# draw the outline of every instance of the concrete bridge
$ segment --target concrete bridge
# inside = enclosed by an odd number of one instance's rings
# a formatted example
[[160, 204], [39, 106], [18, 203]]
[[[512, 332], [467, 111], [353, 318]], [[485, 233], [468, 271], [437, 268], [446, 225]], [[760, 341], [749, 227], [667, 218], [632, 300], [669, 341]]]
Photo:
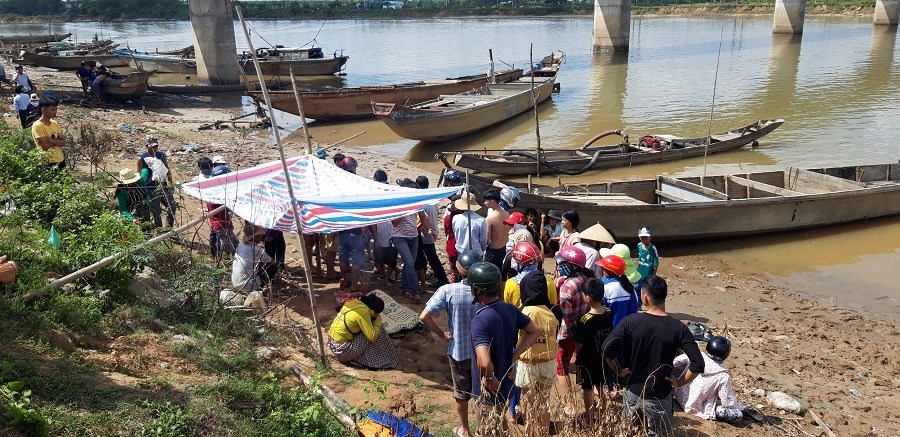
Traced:
[[[627, 51], [629, 46], [631, 13], [631, 0], [594, 0], [595, 4], [594, 12], [593, 47], [595, 51]], [[773, 34], [802, 34], [806, 0], [776, 0], [773, 24]], [[900, 0], [876, 0], [876, 5], [873, 21], [874, 25], [896, 27], [900, 16]]]

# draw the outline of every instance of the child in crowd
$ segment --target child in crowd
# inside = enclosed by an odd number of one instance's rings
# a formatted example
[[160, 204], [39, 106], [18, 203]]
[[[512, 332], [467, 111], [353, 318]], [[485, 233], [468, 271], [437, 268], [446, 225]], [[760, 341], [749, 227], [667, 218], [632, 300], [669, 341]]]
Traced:
[[637, 282], [638, 290], [643, 279], [656, 274], [659, 266], [659, 257], [657, 249], [651, 242], [651, 233], [648, 227], [643, 227], [637, 232], [641, 242], [637, 244], [638, 262], [638, 271], [641, 275], [642, 279]]
[[638, 311], [640, 307], [640, 302], [634, 287], [625, 275], [626, 266], [624, 260], [620, 257], [616, 255], [607, 255], [596, 263], [602, 270], [603, 294], [602, 303], [609, 308], [612, 314], [613, 326], [615, 326], [625, 317]]
[[573, 338], [577, 344], [576, 367], [577, 367], [576, 380], [582, 386], [585, 411], [585, 421], [587, 426], [591, 426], [598, 413], [597, 406], [594, 402], [594, 392], [599, 396], [604, 392], [604, 385], [610, 389], [615, 382], [614, 372], [607, 366], [602, 358], [601, 348], [607, 336], [613, 328], [613, 317], [611, 312], [607, 310], [603, 303], [603, 285], [599, 279], [590, 278], [581, 286], [585, 301], [590, 307], [589, 312], [583, 315], [575, 326]]

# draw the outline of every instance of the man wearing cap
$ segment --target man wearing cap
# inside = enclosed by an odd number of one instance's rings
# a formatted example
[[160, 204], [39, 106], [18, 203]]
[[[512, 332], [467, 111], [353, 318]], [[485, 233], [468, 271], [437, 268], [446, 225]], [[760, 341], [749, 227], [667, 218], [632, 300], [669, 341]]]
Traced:
[[[472, 391], [472, 373], [471, 322], [479, 306], [473, 302], [469, 282], [465, 279], [468, 274], [468, 269], [480, 259], [478, 252], [468, 251], [459, 256], [457, 262], [457, 269], [463, 278], [462, 282], [443, 285], [439, 287], [427, 302], [420, 316], [420, 320], [429, 330], [448, 343], [448, 357], [453, 387], [453, 396], [456, 401], [456, 409], [461, 425], [454, 430], [456, 436], [469, 436], [468, 404]], [[447, 311], [448, 330], [441, 329], [434, 320], [433, 315], [441, 311]]]
[[453, 203], [454, 207], [461, 212], [453, 217], [451, 223], [454, 236], [456, 240], [456, 249], [459, 254], [468, 250], [473, 250], [483, 256], [487, 243], [487, 233], [484, 219], [474, 212], [481, 208], [476, 199], [474, 194], [463, 190], [461, 197]]
[[57, 102], [51, 98], [46, 98], [40, 101], [39, 105], [41, 112], [41, 117], [32, 125], [31, 130], [32, 136], [39, 151], [48, 152], [46, 163], [49, 168], [61, 169], [65, 168], [65, 157], [62, 149], [66, 144], [66, 138], [62, 133], [60, 126], [55, 119], [57, 115]]
[[25, 93], [29, 93], [36, 90], [36, 88], [27, 73], [25, 73], [22, 65], [17, 65], [15, 69], [16, 71], [12, 78], [11, 82], [22, 86]]
[[561, 215], [555, 210], [551, 209], [547, 213], [541, 214], [541, 240], [545, 247], [545, 250], [549, 250], [552, 254], [559, 250], [558, 243], [558, 239], [562, 232]]
[[[511, 370], [519, 357], [535, 343], [542, 332], [541, 328], [514, 306], [500, 300], [499, 295], [501, 291], [502, 279], [499, 268], [489, 262], [479, 262], [472, 265], [468, 277], [474, 301], [482, 305], [476, 312], [472, 322], [471, 336], [475, 354], [475, 373], [473, 377], [473, 393], [479, 396], [480, 405], [489, 408], [481, 411], [490, 415], [495, 408], [498, 413], [502, 408], [514, 386]], [[483, 425], [488, 421], [480, 421]], [[507, 426], [504, 420], [502, 426]], [[519, 336], [520, 331], [525, 335]]]
[[227, 163], [224, 157], [220, 155], [216, 155], [211, 158], [211, 162], [212, 166], [211, 172], [215, 172], [218, 167], [224, 167], [228, 164]]
[[483, 199], [485, 207], [489, 208], [488, 214], [485, 220], [487, 231], [487, 246], [484, 260], [492, 263], [501, 269], [506, 255], [506, 244], [508, 240], [509, 231], [512, 226], [504, 222], [510, 217], [510, 213], [500, 207], [499, 201], [501, 200], [500, 191], [495, 189], [489, 189], [483, 195]]
[[146, 152], [141, 153], [137, 162], [137, 172], [147, 168], [149, 172], [147, 187], [150, 196], [151, 214], [152, 212], [155, 227], [162, 227], [161, 213], [161, 206], [165, 203], [167, 210], [167, 223], [169, 227], [174, 227], [174, 202], [169, 191], [169, 186], [173, 185], [172, 175], [169, 169], [166, 153], [159, 150], [159, 142], [155, 136], [147, 136]]

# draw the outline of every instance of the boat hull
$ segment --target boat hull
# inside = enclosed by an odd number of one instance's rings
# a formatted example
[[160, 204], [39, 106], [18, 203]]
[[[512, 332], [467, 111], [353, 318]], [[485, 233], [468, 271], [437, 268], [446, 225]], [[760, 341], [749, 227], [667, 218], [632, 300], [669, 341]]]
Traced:
[[[454, 94], [472, 90], [483, 86], [488, 82], [487, 74], [437, 81], [430, 81], [407, 84], [376, 86], [320, 91], [301, 91], [300, 94], [305, 117], [325, 121], [345, 120], [374, 117], [371, 105], [373, 101], [397, 103], [411, 102], [415, 103], [433, 99], [443, 94]], [[299, 114], [293, 91], [276, 91], [269, 93], [273, 107], [282, 111], [297, 115]], [[521, 77], [523, 70], [509, 70], [497, 74], [497, 81], [510, 80]], [[251, 96], [258, 101], [263, 101], [262, 93], [252, 91]]]
[[27, 52], [22, 55], [23, 62], [33, 65], [61, 70], [76, 70], [80, 67], [82, 62], [89, 61], [95, 61], [100, 65], [108, 67], [121, 67], [129, 65], [126, 61], [115, 55], [110, 54], [94, 55], [64, 56], [36, 54]]
[[117, 101], [124, 101], [137, 99], [145, 95], [148, 89], [149, 78], [151, 73], [146, 71], [141, 71], [128, 74], [121, 80], [112, 79], [103, 90], [104, 96]]
[[5, 45], [24, 45], [45, 44], [51, 42], [58, 42], [68, 38], [73, 34], [69, 33], [64, 34], [34, 35], [8, 36], [0, 36], [0, 44]]
[[[578, 210], [583, 229], [594, 223], [600, 223], [624, 241], [636, 241], [636, 232], [641, 226], [653, 229], [655, 241], [682, 241], [744, 236], [822, 227], [900, 214], [900, 164], [883, 164], [879, 165], [810, 170], [810, 173], [847, 174], [857, 173], [858, 169], [867, 177], [863, 180], [884, 181], [889, 178], [891, 183], [837, 191], [781, 196], [756, 197], [715, 201], [654, 203], [653, 193], [659, 182], [654, 180], [619, 182], [596, 184], [595, 188], [606, 186], [611, 192], [634, 197], [634, 204], [601, 205], [581, 200], [535, 194], [523, 189], [517, 209], [533, 207], [541, 211], [552, 209], [560, 211]], [[790, 168], [787, 172], [771, 172], [752, 174], [751, 179], [773, 182], [794, 177]], [[476, 189], [482, 191], [494, 186], [492, 179], [470, 175], [470, 184]], [[678, 178], [699, 182], [699, 178]]]
[[[731, 131], [747, 130], [738, 137], [712, 143], [707, 147], [700, 145], [694, 145], [655, 152], [642, 152], [618, 153], [601, 156], [589, 169], [598, 169], [620, 167], [662, 162], [724, 152], [737, 149], [757, 141], [783, 124], [784, 120], [762, 120]], [[455, 165], [473, 170], [499, 175], [512, 176], [534, 174], [537, 170], [537, 165], [534, 159], [515, 156], [502, 156], [460, 152], [455, 155]], [[548, 150], [542, 155], [542, 159], [550, 161], [554, 167], [569, 171], [579, 170], [589, 163], [596, 148], [588, 148], [583, 151], [558, 151]], [[556, 174], [556, 169], [542, 163], [541, 174]], [[705, 137], [686, 140], [705, 144]], [[713, 138], [728, 133], [714, 135]], [[748, 129], [754, 127], [753, 132]]]
[[[467, 107], [463, 109], [445, 112], [430, 112], [426, 109], [406, 106], [393, 106], [389, 112], [376, 114], [386, 125], [403, 138], [432, 142], [440, 142], [466, 135], [507, 120], [532, 108], [535, 101], [539, 104], [550, 98], [555, 82], [552, 78], [536, 85], [534, 89], [535, 98], [532, 97], [531, 85], [523, 82], [486, 85], [485, 89], [489, 91], [500, 89], [519, 89], [516, 94], [491, 102]], [[446, 100], [452, 100], [454, 96], [448, 96]]]

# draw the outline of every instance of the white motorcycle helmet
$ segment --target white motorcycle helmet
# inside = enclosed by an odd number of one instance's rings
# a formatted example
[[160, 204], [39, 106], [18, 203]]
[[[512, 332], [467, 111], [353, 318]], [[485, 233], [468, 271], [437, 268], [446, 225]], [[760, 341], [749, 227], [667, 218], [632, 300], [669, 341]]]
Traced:
[[500, 194], [501, 199], [511, 208], [515, 206], [520, 200], [521, 196], [519, 190], [513, 187], [507, 186], [501, 189]]

